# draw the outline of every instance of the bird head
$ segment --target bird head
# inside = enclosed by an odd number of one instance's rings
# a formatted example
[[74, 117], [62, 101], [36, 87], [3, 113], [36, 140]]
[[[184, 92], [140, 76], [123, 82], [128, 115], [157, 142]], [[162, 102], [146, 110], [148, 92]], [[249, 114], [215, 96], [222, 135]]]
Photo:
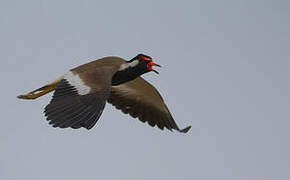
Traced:
[[153, 67], [154, 66], [162, 67], [160, 65], [153, 62], [151, 57], [143, 54], [139, 54], [130, 61], [131, 63], [136, 65], [136, 67], [142, 71], [143, 71], [142, 74], [145, 73], [152, 71], [156, 73], [157, 74], [159, 74], [158, 71], [154, 70]]
[[143, 54], [139, 54], [129, 61], [126, 62], [122, 64], [121, 65], [119, 69], [114, 75], [112, 78], [112, 85], [118, 85], [135, 79], [145, 73], [152, 71], [158, 74], [159, 74], [155, 69], [154, 71], [153, 66], [156, 66], [161, 67], [161, 66], [153, 62], [151, 57]]

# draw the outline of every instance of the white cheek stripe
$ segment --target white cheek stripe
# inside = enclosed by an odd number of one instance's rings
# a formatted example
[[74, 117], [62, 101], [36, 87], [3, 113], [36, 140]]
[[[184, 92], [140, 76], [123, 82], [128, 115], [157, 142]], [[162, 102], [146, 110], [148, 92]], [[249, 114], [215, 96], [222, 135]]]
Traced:
[[121, 65], [119, 69], [119, 70], [123, 70], [130, 67], [134, 67], [139, 64], [139, 61], [137, 60], [135, 60], [130, 63], [126, 63]]
[[65, 73], [64, 79], [66, 79], [69, 83], [71, 85], [76, 88], [77, 91], [79, 95], [85, 95], [89, 93], [91, 89], [89, 86], [85, 85], [85, 84], [79, 76], [78, 74], [74, 74], [73, 72], [69, 71], [66, 75]]

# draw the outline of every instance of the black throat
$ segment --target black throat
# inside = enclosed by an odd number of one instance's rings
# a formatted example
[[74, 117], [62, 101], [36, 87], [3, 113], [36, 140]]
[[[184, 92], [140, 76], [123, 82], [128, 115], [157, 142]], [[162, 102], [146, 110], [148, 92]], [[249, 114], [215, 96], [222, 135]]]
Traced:
[[146, 73], [146, 68], [145, 70], [142, 66], [138, 66], [138, 65], [134, 67], [129, 67], [122, 70], [117, 71], [112, 78], [112, 85], [114, 86], [119, 85], [121, 84], [135, 79], [141, 75], [145, 73]]

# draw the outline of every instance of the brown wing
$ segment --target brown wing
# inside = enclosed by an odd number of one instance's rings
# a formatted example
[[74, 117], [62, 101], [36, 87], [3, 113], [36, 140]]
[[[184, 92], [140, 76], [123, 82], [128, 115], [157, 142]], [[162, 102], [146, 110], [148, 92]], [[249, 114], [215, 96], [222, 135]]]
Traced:
[[59, 83], [56, 88], [51, 101], [45, 108], [45, 114], [49, 123], [53, 125], [53, 127], [68, 128], [66, 127], [77, 128], [84, 127], [90, 130], [95, 125], [103, 111], [106, 101], [109, 96], [111, 84], [111, 79], [113, 75], [118, 69], [120, 65], [119, 63], [125, 62], [119, 58], [114, 58], [106, 58], [90, 63], [78, 67], [73, 69], [63, 76], [63, 79]]
[[156, 125], [163, 130], [165, 127], [170, 130], [174, 129], [180, 132], [186, 133], [191, 127], [189, 126], [181, 130], [177, 125], [158, 91], [149, 83], [140, 77], [134, 80], [117, 86], [112, 86], [110, 96], [108, 102], [115, 106], [116, 108], [121, 110], [123, 113], [128, 114], [135, 118], [139, 118], [142, 122], [146, 122], [153, 127]]

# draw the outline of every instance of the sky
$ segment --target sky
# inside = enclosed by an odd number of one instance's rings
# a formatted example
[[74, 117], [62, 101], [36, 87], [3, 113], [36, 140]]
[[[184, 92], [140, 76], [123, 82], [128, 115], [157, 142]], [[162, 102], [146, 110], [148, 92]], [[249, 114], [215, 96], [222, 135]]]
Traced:
[[[88, 180], [99, 179], [137, 179], [141, 180], [156, 179], [241, 180], [250, 179], [261, 180], [290, 179], [290, 131], [290, 87], [289, 83], [290, 53], [290, 10], [290, 2], [283, 0], [222, 0], [218, 1], [202, 0], [185, 1], [131, 0], [116, 1], [70, 0], [29, 0], [23, 1], [9, 0], [0, 0], [0, 73], [1, 87], [0, 166], [0, 180], [17, 180], [84, 179]], [[42, 97], [34, 101], [19, 100], [16, 96], [38, 88], [54, 80], [76, 66], [107, 56], [119, 56], [126, 59], [131, 59], [139, 53], [143, 53], [152, 56], [155, 62], [163, 66], [159, 71], [160, 75], [149, 73], [143, 76], [159, 90], [179, 126], [193, 125], [189, 134], [159, 130], [121, 113], [108, 103], [97, 125], [89, 131], [85, 129], [60, 129], [51, 127], [44, 118], [43, 109], [50, 100], [51, 94]]]

